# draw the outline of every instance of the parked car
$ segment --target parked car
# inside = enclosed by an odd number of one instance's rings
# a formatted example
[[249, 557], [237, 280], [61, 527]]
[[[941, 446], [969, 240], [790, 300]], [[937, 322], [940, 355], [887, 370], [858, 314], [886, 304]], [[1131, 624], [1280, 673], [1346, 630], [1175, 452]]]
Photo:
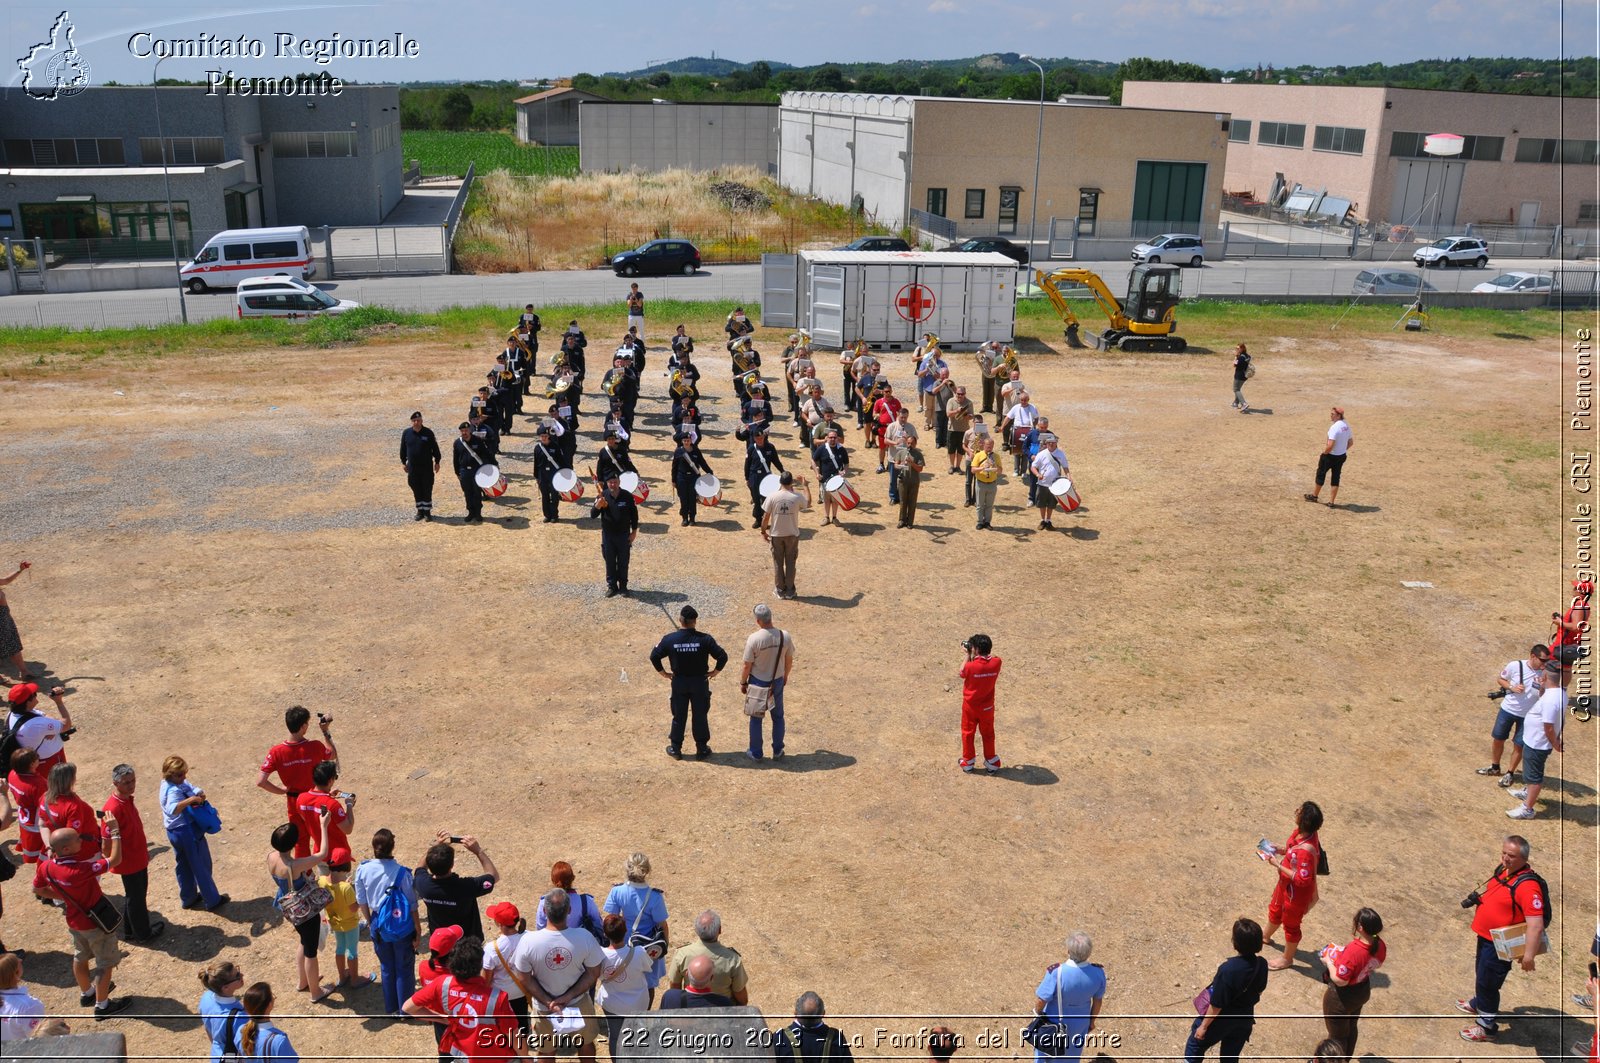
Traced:
[[1514, 271], [1499, 275], [1491, 280], [1478, 284], [1471, 290], [1475, 293], [1497, 294], [1548, 294], [1560, 287], [1552, 275]]
[[1027, 265], [1030, 259], [1028, 248], [1009, 240], [998, 237], [971, 238], [937, 249], [943, 252], [997, 252], [1011, 258], [1022, 265]]
[[1202, 237], [1194, 234], [1170, 233], [1159, 235], [1132, 248], [1131, 257], [1134, 262], [1160, 263], [1164, 262], [1195, 267], [1203, 266], [1205, 255]]
[[1398, 295], [1414, 297], [1420, 292], [1431, 292], [1437, 290], [1433, 285], [1423, 280], [1419, 274], [1401, 270], [1363, 270], [1357, 275], [1351, 291], [1356, 295]]
[[685, 239], [659, 239], [647, 242], [634, 250], [622, 252], [612, 258], [611, 267], [617, 275], [664, 274], [679, 273], [692, 276], [701, 266], [701, 256], [696, 247]]
[[846, 244], [833, 249], [840, 251], [910, 251], [911, 247], [907, 241], [898, 237], [878, 236], [862, 236]]
[[239, 319], [261, 317], [297, 319], [341, 314], [359, 307], [357, 302], [339, 299], [303, 281], [290, 277], [251, 278], [238, 283], [236, 297], [236, 314]]
[[1429, 266], [1437, 268], [1472, 265], [1482, 269], [1489, 261], [1487, 244], [1484, 240], [1470, 237], [1445, 237], [1421, 248], [1412, 256], [1418, 266]]

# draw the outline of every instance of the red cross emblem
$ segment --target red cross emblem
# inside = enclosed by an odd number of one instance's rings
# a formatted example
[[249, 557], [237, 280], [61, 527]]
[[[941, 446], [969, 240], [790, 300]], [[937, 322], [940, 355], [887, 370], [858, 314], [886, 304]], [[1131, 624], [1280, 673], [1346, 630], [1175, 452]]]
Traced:
[[895, 308], [898, 315], [904, 319], [914, 323], [923, 321], [931, 316], [936, 304], [935, 297], [931, 290], [921, 284], [911, 283], [902, 287], [895, 296]]
[[572, 958], [570, 951], [562, 947], [549, 950], [545, 958], [545, 965], [553, 970], [560, 970], [566, 967]]

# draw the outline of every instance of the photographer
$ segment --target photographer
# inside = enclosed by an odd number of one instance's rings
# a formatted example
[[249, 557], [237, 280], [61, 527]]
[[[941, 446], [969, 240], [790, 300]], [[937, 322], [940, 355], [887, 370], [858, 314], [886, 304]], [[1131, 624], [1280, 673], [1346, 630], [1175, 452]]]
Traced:
[[[465, 937], [483, 938], [483, 927], [478, 905], [478, 899], [492, 892], [499, 878], [499, 872], [474, 835], [450, 835], [442, 830], [425, 856], [425, 864], [414, 871], [415, 893], [425, 906], [430, 932], [445, 926], [459, 926]], [[455, 870], [455, 844], [460, 844], [477, 858], [483, 874], [462, 877]]]
[[[1525, 720], [1529, 711], [1539, 699], [1543, 689], [1542, 673], [1550, 654], [1542, 644], [1530, 648], [1527, 660], [1513, 660], [1504, 667], [1497, 680], [1498, 689], [1487, 694], [1491, 700], [1502, 700], [1491, 733], [1492, 743], [1491, 764], [1475, 770], [1479, 776], [1500, 776], [1499, 785], [1510, 788], [1523, 757], [1522, 737]], [[1510, 760], [1503, 775], [1501, 771], [1501, 755], [1508, 738], [1513, 743]]]
[[992, 641], [988, 635], [979, 633], [962, 642], [967, 660], [958, 673], [963, 682], [961, 737], [962, 751], [959, 765], [962, 771], [972, 774], [975, 764], [974, 733], [982, 732], [986, 771], [993, 776], [1002, 765], [996, 750], [994, 727], [995, 689], [1002, 665], [1002, 659], [991, 655]]
[[59, 720], [38, 712], [38, 699], [39, 687], [35, 683], [27, 682], [11, 687], [8, 694], [9, 713], [5, 727], [7, 731], [14, 731], [16, 747], [36, 751], [40, 760], [37, 770], [40, 775], [46, 775], [51, 767], [65, 761], [64, 743], [74, 730], [71, 715], [64, 702], [65, 688], [60, 686], [52, 687], [47, 696], [56, 704]]
[[[323, 741], [307, 738], [312, 713], [304, 707], [297, 705], [286, 710], [284, 719], [290, 738], [270, 748], [258, 774], [257, 786], [268, 793], [285, 796], [289, 821], [295, 824], [299, 831], [295, 855], [303, 858], [311, 853], [317, 820], [315, 816], [302, 814], [297, 805], [298, 797], [314, 788], [313, 769], [324, 761], [338, 762], [339, 756], [330, 732], [332, 715], [318, 713], [317, 718]], [[273, 783], [269, 777], [277, 773], [281, 785]]]
[[1472, 891], [1461, 903], [1463, 908], [1475, 908], [1472, 928], [1477, 937], [1475, 995], [1469, 1000], [1456, 1000], [1456, 1007], [1460, 1012], [1476, 1016], [1476, 1022], [1459, 1031], [1464, 1040], [1480, 1043], [1491, 1041], [1497, 1033], [1496, 1023], [1501, 989], [1512, 968], [1512, 961], [1498, 958], [1490, 931], [1526, 921], [1526, 940], [1530, 943], [1519, 962], [1524, 972], [1534, 972], [1537, 946], [1545, 926], [1548, 898], [1542, 881], [1529, 865], [1530, 844], [1521, 836], [1513, 835], [1503, 838], [1499, 864], [1480, 889]]

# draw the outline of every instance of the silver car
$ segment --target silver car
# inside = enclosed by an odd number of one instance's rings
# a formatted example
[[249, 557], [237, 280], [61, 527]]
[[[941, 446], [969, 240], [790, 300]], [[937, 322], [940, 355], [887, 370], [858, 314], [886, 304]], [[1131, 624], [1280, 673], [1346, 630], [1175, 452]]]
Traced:
[[1401, 270], [1362, 270], [1353, 282], [1352, 293], [1358, 296], [1371, 295], [1389, 296], [1394, 295], [1415, 297], [1420, 292], [1431, 292], [1438, 290], [1418, 274]]
[[1198, 267], [1203, 265], [1205, 254], [1202, 237], [1194, 234], [1170, 233], [1160, 235], [1135, 246], [1130, 254], [1134, 262], [1165, 263]]
[[1551, 275], [1514, 271], [1499, 275], [1491, 280], [1478, 284], [1471, 290], [1475, 293], [1492, 294], [1548, 294], [1555, 290], [1559, 290], [1559, 286]]

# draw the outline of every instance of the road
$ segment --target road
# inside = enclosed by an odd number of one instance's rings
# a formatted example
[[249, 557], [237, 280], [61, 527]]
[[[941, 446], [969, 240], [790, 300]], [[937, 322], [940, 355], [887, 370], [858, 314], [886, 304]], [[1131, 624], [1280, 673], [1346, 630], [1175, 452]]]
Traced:
[[[538, 307], [568, 304], [620, 303], [627, 284], [605, 270], [584, 270], [492, 275], [464, 275], [338, 280], [320, 286], [344, 299], [407, 310], [432, 311], [455, 305], [520, 306], [531, 301]], [[1184, 297], [1293, 296], [1349, 295], [1356, 273], [1379, 264], [1344, 260], [1291, 260], [1254, 258], [1210, 263], [1198, 270], [1184, 269]], [[26, 294], [0, 297], [0, 326], [108, 327], [161, 324], [180, 320], [179, 296], [176, 289], [164, 292], [146, 290], [42, 295]], [[642, 278], [641, 285], [652, 300], [760, 302], [760, 265], [711, 266], [692, 277]], [[1582, 271], [1586, 288], [1593, 286], [1593, 264], [1529, 259], [1496, 261], [1486, 270], [1467, 269], [1428, 271], [1426, 280], [1442, 291], [1465, 290], [1506, 270], [1545, 272], [1561, 268]], [[234, 316], [235, 308], [231, 292], [187, 297], [189, 319], [195, 321]], [[1096, 271], [1120, 296], [1129, 264], [1128, 260], [1074, 263]], [[1387, 264], [1399, 269], [1412, 269], [1408, 258]]]

